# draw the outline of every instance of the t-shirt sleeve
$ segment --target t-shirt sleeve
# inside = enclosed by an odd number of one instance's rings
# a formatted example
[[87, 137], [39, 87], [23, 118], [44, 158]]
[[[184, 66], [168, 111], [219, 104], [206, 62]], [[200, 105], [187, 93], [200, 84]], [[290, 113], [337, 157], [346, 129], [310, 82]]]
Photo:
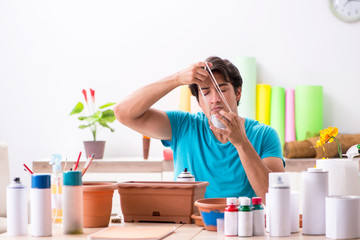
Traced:
[[189, 113], [188, 112], [178, 111], [166, 111], [166, 113], [169, 119], [171, 127], [172, 134], [171, 141], [167, 140], [161, 140], [162, 144], [166, 147], [171, 147], [173, 150], [177, 143], [177, 137], [182, 135], [182, 131], [187, 128], [186, 124], [187, 124], [186, 118]]
[[269, 126], [268, 127], [264, 134], [263, 149], [262, 147], [263, 150], [260, 157], [261, 157], [261, 159], [269, 157], [277, 157], [281, 159], [282, 159], [285, 168], [285, 161], [284, 161], [282, 152], [281, 143], [278, 135], [276, 131], [276, 130]]

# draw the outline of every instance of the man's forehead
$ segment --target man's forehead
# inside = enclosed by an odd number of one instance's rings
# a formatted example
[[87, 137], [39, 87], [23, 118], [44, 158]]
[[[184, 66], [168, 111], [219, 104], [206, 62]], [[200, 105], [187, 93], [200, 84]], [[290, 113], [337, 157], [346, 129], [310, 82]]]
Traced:
[[[203, 82], [199, 85], [201, 89], [202, 88], [208, 88], [214, 86], [211, 80], [209, 79], [207, 79], [207, 80]], [[222, 79], [217, 79], [216, 77], [216, 81], [217, 83], [220, 87], [223, 86], [229, 85], [231, 84], [230, 82], [226, 82], [226, 81]]]

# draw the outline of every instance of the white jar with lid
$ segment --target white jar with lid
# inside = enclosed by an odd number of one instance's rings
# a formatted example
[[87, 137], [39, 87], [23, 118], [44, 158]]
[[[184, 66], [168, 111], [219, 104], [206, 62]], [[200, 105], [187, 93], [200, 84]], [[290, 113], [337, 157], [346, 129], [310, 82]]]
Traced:
[[186, 167], [182, 173], [178, 175], [177, 180], [179, 182], [195, 182], [195, 177], [189, 172], [188, 171]]
[[31, 189], [30, 191], [31, 195], [31, 199], [30, 203], [31, 207], [31, 232], [32, 236], [36, 237], [51, 236], [52, 234], [52, 223], [51, 200], [51, 179], [50, 175], [31, 175]]

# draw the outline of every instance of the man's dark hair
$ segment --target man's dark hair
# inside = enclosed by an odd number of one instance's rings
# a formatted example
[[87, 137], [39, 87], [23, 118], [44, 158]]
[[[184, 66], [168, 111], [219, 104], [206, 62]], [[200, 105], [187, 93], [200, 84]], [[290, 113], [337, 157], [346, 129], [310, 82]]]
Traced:
[[[212, 56], [208, 58], [204, 61], [212, 63], [211, 71], [214, 72], [218, 72], [222, 74], [227, 82], [230, 82], [234, 88], [236, 94], [238, 87], [242, 88], [242, 79], [238, 69], [228, 60], [226, 59], [222, 59], [216, 56]], [[192, 95], [196, 97], [197, 101], [199, 101], [199, 92], [198, 85], [196, 84], [190, 84], [189, 87], [192, 94]], [[237, 101], [237, 105], [239, 105], [239, 101]]]

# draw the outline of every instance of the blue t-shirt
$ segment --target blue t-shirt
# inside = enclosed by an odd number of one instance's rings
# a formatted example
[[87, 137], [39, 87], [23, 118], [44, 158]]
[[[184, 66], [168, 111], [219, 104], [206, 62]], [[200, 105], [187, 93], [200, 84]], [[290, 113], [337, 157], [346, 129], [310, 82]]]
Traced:
[[[204, 113], [200, 112], [195, 114], [179, 111], [167, 111], [170, 122], [172, 131], [172, 137], [171, 141], [162, 140], [163, 145], [172, 148], [174, 157], [174, 179], [186, 168], [194, 175], [196, 181], [205, 181], [209, 182], [205, 195], [206, 198], [222, 197], [237, 197], [241, 196], [254, 197], [256, 195], [248, 180], [236, 149], [230, 142], [222, 143], [214, 136], [209, 126], [208, 120]], [[261, 159], [268, 157], [277, 157], [282, 159], [282, 151], [280, 141], [276, 131], [268, 125], [261, 124], [257, 121], [246, 118], [245, 123], [246, 134], [251, 143]]]

